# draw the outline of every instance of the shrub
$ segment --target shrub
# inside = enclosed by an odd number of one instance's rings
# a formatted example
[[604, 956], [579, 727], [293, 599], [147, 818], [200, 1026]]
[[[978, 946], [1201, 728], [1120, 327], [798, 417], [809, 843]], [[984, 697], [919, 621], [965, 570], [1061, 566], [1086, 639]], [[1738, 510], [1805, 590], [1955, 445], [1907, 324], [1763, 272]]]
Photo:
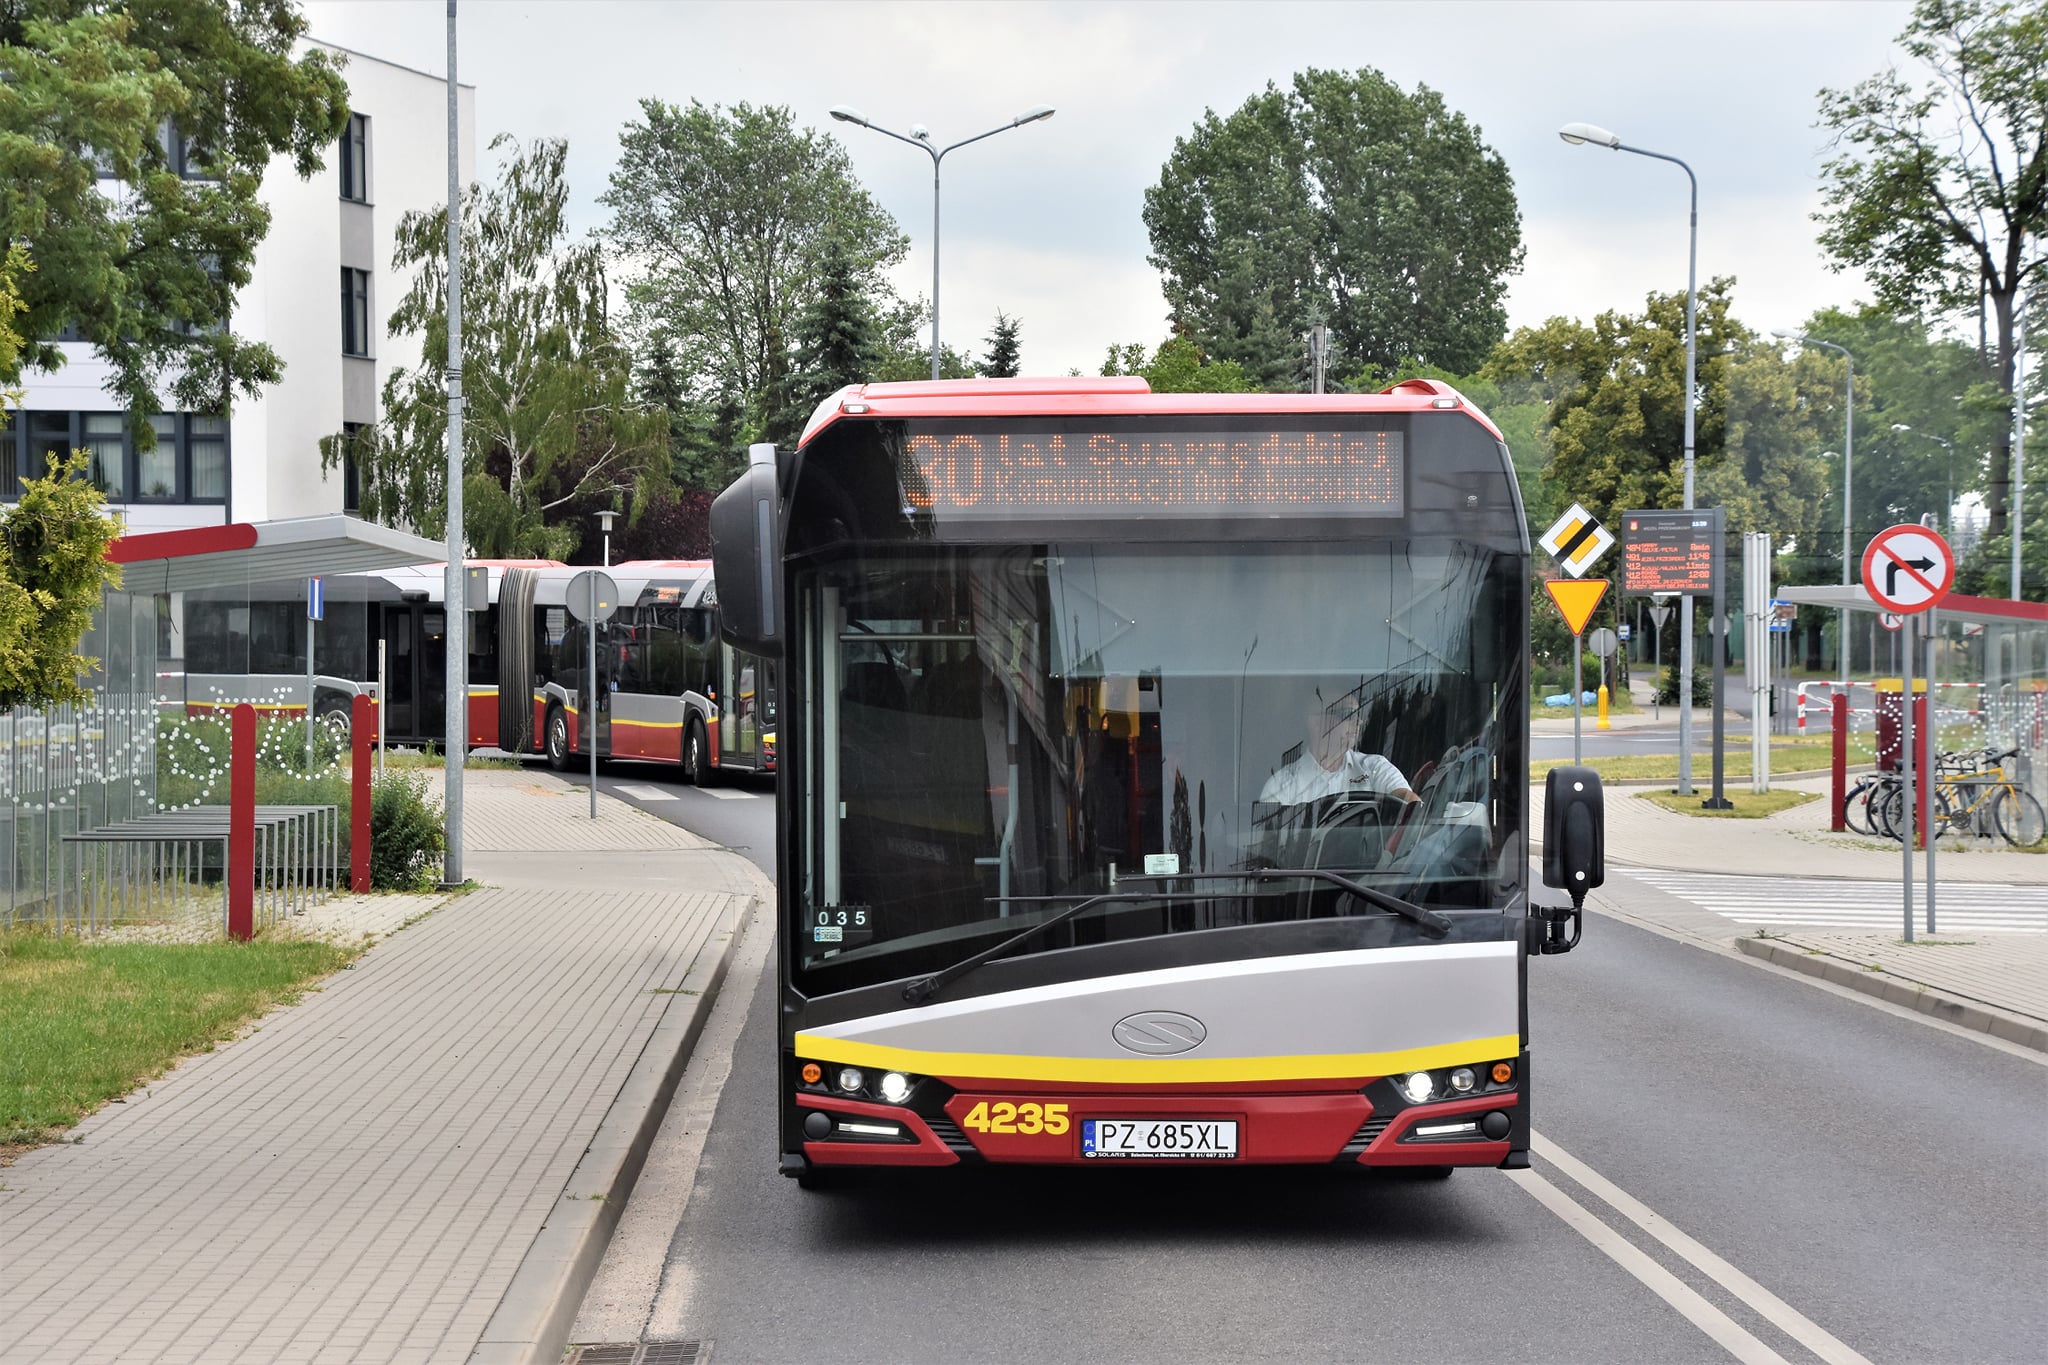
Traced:
[[428, 799], [427, 777], [401, 771], [389, 771], [371, 783], [371, 882], [375, 889], [411, 891], [431, 889], [434, 882], [434, 867], [445, 851], [446, 834], [442, 807]]
[[[1695, 660], [1692, 704], [1695, 708], [1712, 707], [1712, 664], [1710, 658], [1703, 663]], [[1655, 700], [1661, 705], [1671, 705], [1676, 703], [1678, 692], [1678, 669], [1675, 664], [1665, 668], [1660, 674]]]

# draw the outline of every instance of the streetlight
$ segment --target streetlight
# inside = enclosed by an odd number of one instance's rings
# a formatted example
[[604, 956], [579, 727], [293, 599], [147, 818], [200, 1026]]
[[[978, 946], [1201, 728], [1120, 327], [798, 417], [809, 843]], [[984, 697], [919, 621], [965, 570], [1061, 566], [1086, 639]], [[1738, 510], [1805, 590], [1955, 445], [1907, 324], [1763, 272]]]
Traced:
[[[1595, 145], [1619, 152], [1624, 151], [1676, 164], [1687, 174], [1691, 189], [1688, 282], [1686, 301], [1686, 360], [1683, 451], [1683, 497], [1685, 511], [1695, 508], [1696, 331], [1697, 179], [1690, 167], [1679, 158], [1626, 145], [1614, 133], [1589, 123], [1568, 123], [1558, 130], [1560, 138], [1570, 145]], [[1690, 594], [1682, 596], [1679, 674], [1679, 793], [1691, 795], [1692, 707], [1694, 602]], [[1717, 650], [1722, 636], [1716, 634]]]
[[842, 105], [829, 110], [832, 118], [872, 130], [925, 151], [932, 159], [934, 178], [934, 221], [932, 311], [932, 379], [940, 379], [939, 288], [940, 164], [944, 156], [953, 150], [1023, 125], [1052, 117], [1056, 111], [1050, 105], [1038, 105], [1025, 110], [1006, 124], [942, 148], [935, 148], [931, 143], [929, 131], [922, 125], [913, 125], [910, 136], [906, 136], [872, 123], [856, 109]]
[[[1844, 496], [1842, 538], [1842, 584], [1846, 589], [1851, 583], [1851, 482], [1853, 462], [1853, 391], [1854, 363], [1852, 354], [1842, 346], [1790, 330], [1773, 330], [1774, 337], [1829, 349], [1844, 356], [1848, 368], [1845, 390]], [[1844, 680], [1849, 676], [1848, 658], [1847, 611], [1845, 606], [1838, 609], [1838, 649]]]
[[600, 522], [603, 538], [603, 566], [608, 568], [610, 564], [609, 542], [613, 524], [618, 512], [606, 509], [597, 511], [596, 516]]

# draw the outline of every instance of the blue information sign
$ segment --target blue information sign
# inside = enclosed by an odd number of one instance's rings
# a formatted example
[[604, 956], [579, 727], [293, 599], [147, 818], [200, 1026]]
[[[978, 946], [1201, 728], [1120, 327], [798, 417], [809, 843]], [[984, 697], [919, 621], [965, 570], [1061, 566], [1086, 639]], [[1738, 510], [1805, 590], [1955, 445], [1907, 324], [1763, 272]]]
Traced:
[[324, 620], [324, 583], [321, 577], [315, 576], [308, 579], [307, 610], [308, 619], [312, 621]]

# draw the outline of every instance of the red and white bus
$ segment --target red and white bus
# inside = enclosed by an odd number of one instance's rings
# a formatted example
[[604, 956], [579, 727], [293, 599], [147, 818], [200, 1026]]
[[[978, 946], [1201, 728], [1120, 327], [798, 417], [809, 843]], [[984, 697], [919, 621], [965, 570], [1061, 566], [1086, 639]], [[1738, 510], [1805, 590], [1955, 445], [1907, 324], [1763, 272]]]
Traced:
[[1545, 883], [1571, 890], [1571, 907], [1538, 907], [1531, 896], [1527, 684], [1530, 547], [1512, 464], [1497, 429], [1453, 389], [1419, 380], [1373, 395], [1152, 395], [1141, 379], [881, 383], [844, 390], [817, 409], [794, 452], [762, 447], [711, 512], [724, 630], [735, 648], [781, 656], [783, 771], [778, 791], [778, 947], [780, 1168], [809, 1186], [845, 1167], [1142, 1161], [1387, 1167], [1526, 1166], [1530, 1147], [1529, 957], [1576, 944], [1582, 896], [1601, 882], [1599, 778], [1583, 768], [1552, 773], [1542, 851]]

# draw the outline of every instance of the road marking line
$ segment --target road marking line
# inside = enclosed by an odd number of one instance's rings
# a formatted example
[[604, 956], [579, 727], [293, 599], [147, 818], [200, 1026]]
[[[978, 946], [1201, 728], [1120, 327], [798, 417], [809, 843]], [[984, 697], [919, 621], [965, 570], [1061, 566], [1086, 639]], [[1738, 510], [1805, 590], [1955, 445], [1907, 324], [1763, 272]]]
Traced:
[[745, 799], [756, 799], [760, 794], [756, 792], [726, 788], [705, 787], [699, 789], [702, 794], [711, 797], [724, 800]]
[[1505, 1175], [1558, 1217], [1745, 1365], [1790, 1365], [1780, 1355], [1545, 1178], [1531, 1170], [1509, 1170]]
[[673, 793], [660, 788], [641, 785], [621, 785], [612, 789], [618, 794], [642, 801], [669, 801], [677, 799]]
[[1534, 1153], [1613, 1208], [1829, 1365], [1870, 1365], [1869, 1361], [1725, 1260], [1542, 1135], [1531, 1135]]

